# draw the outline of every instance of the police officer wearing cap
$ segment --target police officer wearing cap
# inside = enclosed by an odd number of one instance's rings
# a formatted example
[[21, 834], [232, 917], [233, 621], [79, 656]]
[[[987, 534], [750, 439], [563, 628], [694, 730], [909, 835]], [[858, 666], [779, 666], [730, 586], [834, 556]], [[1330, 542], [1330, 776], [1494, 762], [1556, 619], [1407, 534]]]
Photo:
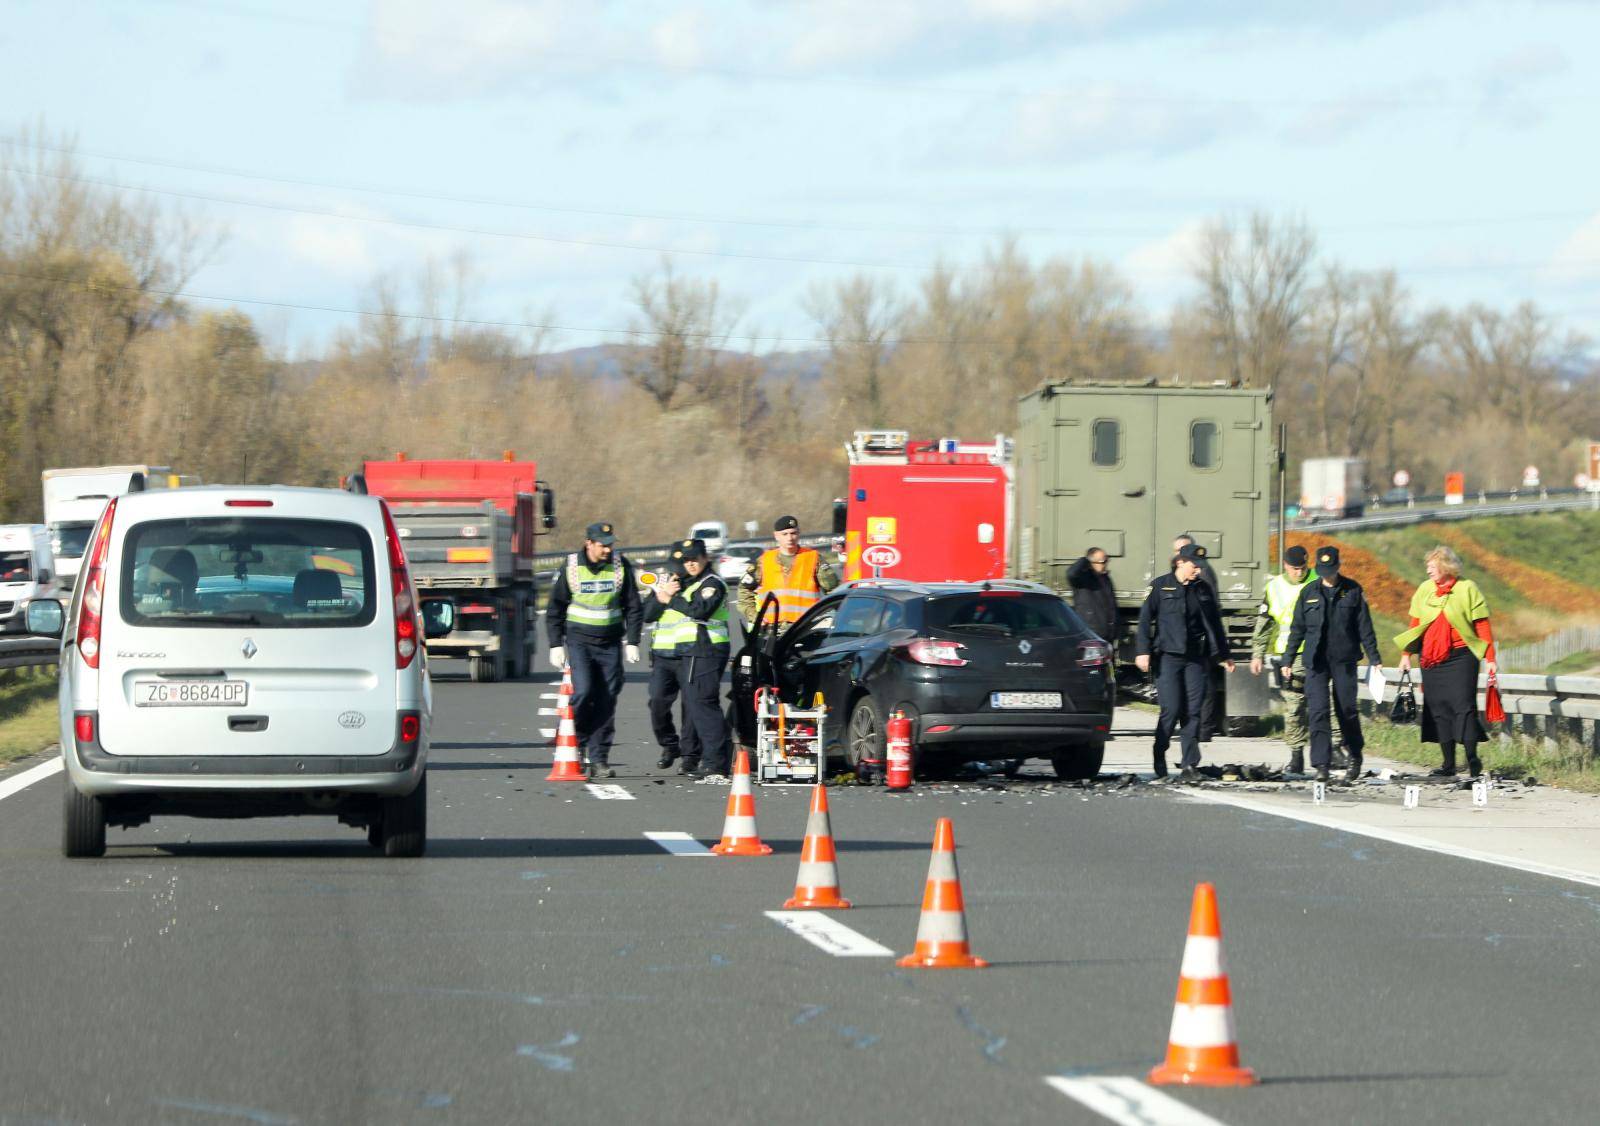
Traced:
[[797, 518], [786, 514], [774, 522], [774, 536], [777, 546], [765, 552], [741, 580], [738, 596], [738, 608], [746, 623], [752, 626], [768, 593], [777, 595], [777, 612], [780, 631], [786, 629], [802, 616], [825, 594], [839, 585], [838, 575], [816, 550], [799, 545], [800, 530]]
[[1234, 668], [1214, 589], [1200, 575], [1206, 552], [1204, 547], [1190, 542], [1180, 547], [1171, 573], [1156, 577], [1141, 609], [1136, 638], [1136, 666], [1147, 673], [1154, 663], [1160, 711], [1152, 750], [1156, 777], [1167, 776], [1166, 754], [1175, 728], [1179, 731], [1182, 750], [1181, 777], [1184, 782], [1197, 783], [1200, 758], [1199, 727], [1210, 667], [1220, 663], [1230, 674]]
[[[720, 681], [730, 653], [729, 610], [726, 585], [710, 570], [705, 543], [699, 539], [682, 540], [673, 550], [669, 570], [653, 584], [652, 596], [645, 599], [644, 619], [654, 623], [650, 688], [650, 709], [653, 731], [662, 751], [657, 767], [666, 768], [682, 753], [681, 773], [701, 776], [702, 754], [705, 780], [719, 779], [727, 775], [732, 748], [727, 726], [719, 706]], [[681, 742], [673, 723], [672, 708], [681, 691], [683, 699], [683, 729]]]
[[1308, 740], [1303, 660], [1285, 663], [1283, 658], [1297, 601], [1306, 584], [1314, 581], [1305, 547], [1293, 544], [1283, 552], [1283, 573], [1267, 581], [1264, 600], [1259, 607], [1252, 643], [1251, 673], [1258, 676], [1266, 669], [1279, 692], [1284, 716], [1284, 741], [1289, 746], [1290, 758], [1284, 773], [1301, 774], [1305, 769], [1304, 750]]
[[1364, 743], [1358, 708], [1359, 686], [1355, 668], [1364, 652], [1371, 667], [1382, 667], [1371, 615], [1360, 583], [1340, 574], [1340, 557], [1337, 547], [1326, 546], [1317, 548], [1315, 569], [1320, 581], [1304, 587], [1296, 602], [1284, 654], [1285, 664], [1292, 664], [1303, 647], [1308, 721], [1312, 763], [1317, 781], [1328, 781], [1332, 750], [1329, 692], [1331, 684], [1333, 709], [1350, 762], [1345, 781], [1353, 782], [1360, 776]]
[[550, 662], [558, 669], [570, 665], [572, 674], [574, 719], [577, 736], [591, 778], [616, 776], [608, 761], [615, 731], [616, 704], [624, 683], [623, 661], [638, 663], [643, 613], [631, 563], [613, 550], [616, 540], [613, 524], [601, 521], [588, 525], [583, 549], [568, 556], [555, 581], [545, 613]]

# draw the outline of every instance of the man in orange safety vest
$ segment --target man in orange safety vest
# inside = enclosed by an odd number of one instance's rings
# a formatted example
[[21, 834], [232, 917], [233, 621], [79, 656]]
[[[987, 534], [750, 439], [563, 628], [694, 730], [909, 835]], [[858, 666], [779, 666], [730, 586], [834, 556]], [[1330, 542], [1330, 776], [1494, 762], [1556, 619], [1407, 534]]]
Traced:
[[738, 595], [738, 607], [747, 625], [752, 624], [769, 592], [777, 596], [780, 631], [800, 619], [825, 593], [840, 585], [838, 574], [819, 552], [799, 545], [800, 530], [797, 518], [786, 514], [774, 522], [774, 536], [777, 546], [766, 551], [746, 573], [740, 584]]

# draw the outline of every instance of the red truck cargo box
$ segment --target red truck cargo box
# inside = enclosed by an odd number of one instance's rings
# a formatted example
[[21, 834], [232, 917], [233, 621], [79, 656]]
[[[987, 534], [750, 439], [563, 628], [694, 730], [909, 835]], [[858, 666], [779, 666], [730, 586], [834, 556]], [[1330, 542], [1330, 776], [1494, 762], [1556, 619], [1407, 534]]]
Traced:
[[536, 492], [536, 463], [529, 461], [455, 460], [398, 460], [394, 461], [368, 461], [363, 465], [367, 492], [398, 503], [438, 501], [477, 503], [488, 500], [507, 513], [515, 515], [518, 495]]

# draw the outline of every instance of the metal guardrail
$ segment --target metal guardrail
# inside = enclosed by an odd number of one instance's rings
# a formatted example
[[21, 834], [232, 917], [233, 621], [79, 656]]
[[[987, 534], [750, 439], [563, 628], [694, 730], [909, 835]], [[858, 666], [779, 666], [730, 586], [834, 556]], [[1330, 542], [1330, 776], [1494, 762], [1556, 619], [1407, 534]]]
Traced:
[[[1600, 678], [1519, 674], [1501, 674], [1498, 679], [1502, 705], [1507, 715], [1506, 728], [1527, 736], [1552, 740], [1565, 737], [1587, 748], [1591, 756], [1600, 757]], [[1369, 712], [1392, 703], [1401, 674], [1395, 668], [1387, 667], [1383, 670], [1386, 687], [1382, 704], [1373, 701], [1362, 679], [1361, 708]], [[1413, 668], [1411, 676], [1420, 709], [1424, 696], [1419, 669]], [[1486, 676], [1480, 675], [1478, 689], [1480, 710], [1487, 685]]]
[[54, 665], [58, 663], [61, 642], [57, 639], [26, 635], [0, 638], [0, 669], [6, 669]]
[[1359, 517], [1324, 520], [1309, 520], [1299, 516], [1288, 523], [1290, 531], [1334, 531], [1399, 526], [1426, 522], [1463, 520], [1486, 516], [1533, 514], [1550, 512], [1593, 509], [1600, 505], [1596, 494], [1562, 495], [1546, 499], [1519, 499], [1512, 493], [1500, 499], [1473, 499], [1457, 505], [1446, 505], [1441, 501], [1417, 502], [1411, 506], [1380, 510]]

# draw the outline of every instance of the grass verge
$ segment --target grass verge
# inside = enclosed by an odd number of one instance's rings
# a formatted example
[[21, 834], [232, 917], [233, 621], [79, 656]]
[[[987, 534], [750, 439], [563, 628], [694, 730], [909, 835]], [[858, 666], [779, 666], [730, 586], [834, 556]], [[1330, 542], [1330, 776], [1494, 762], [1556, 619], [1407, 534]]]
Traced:
[[[1578, 743], [1558, 740], [1547, 745], [1543, 739], [1513, 734], [1509, 741], [1501, 741], [1495, 733], [1478, 749], [1486, 769], [1498, 775], [1513, 778], [1536, 778], [1540, 784], [1589, 793], [1600, 793], [1600, 762]], [[1438, 745], [1421, 743], [1419, 726], [1395, 725], [1386, 719], [1362, 718], [1368, 753], [1420, 766], [1437, 767], [1442, 760]], [[1465, 763], [1458, 750], [1458, 766], [1464, 769]]]
[[57, 674], [55, 668], [40, 668], [25, 676], [26, 670], [7, 670], [0, 673], [0, 728], [0, 765], [33, 754], [58, 741]]

